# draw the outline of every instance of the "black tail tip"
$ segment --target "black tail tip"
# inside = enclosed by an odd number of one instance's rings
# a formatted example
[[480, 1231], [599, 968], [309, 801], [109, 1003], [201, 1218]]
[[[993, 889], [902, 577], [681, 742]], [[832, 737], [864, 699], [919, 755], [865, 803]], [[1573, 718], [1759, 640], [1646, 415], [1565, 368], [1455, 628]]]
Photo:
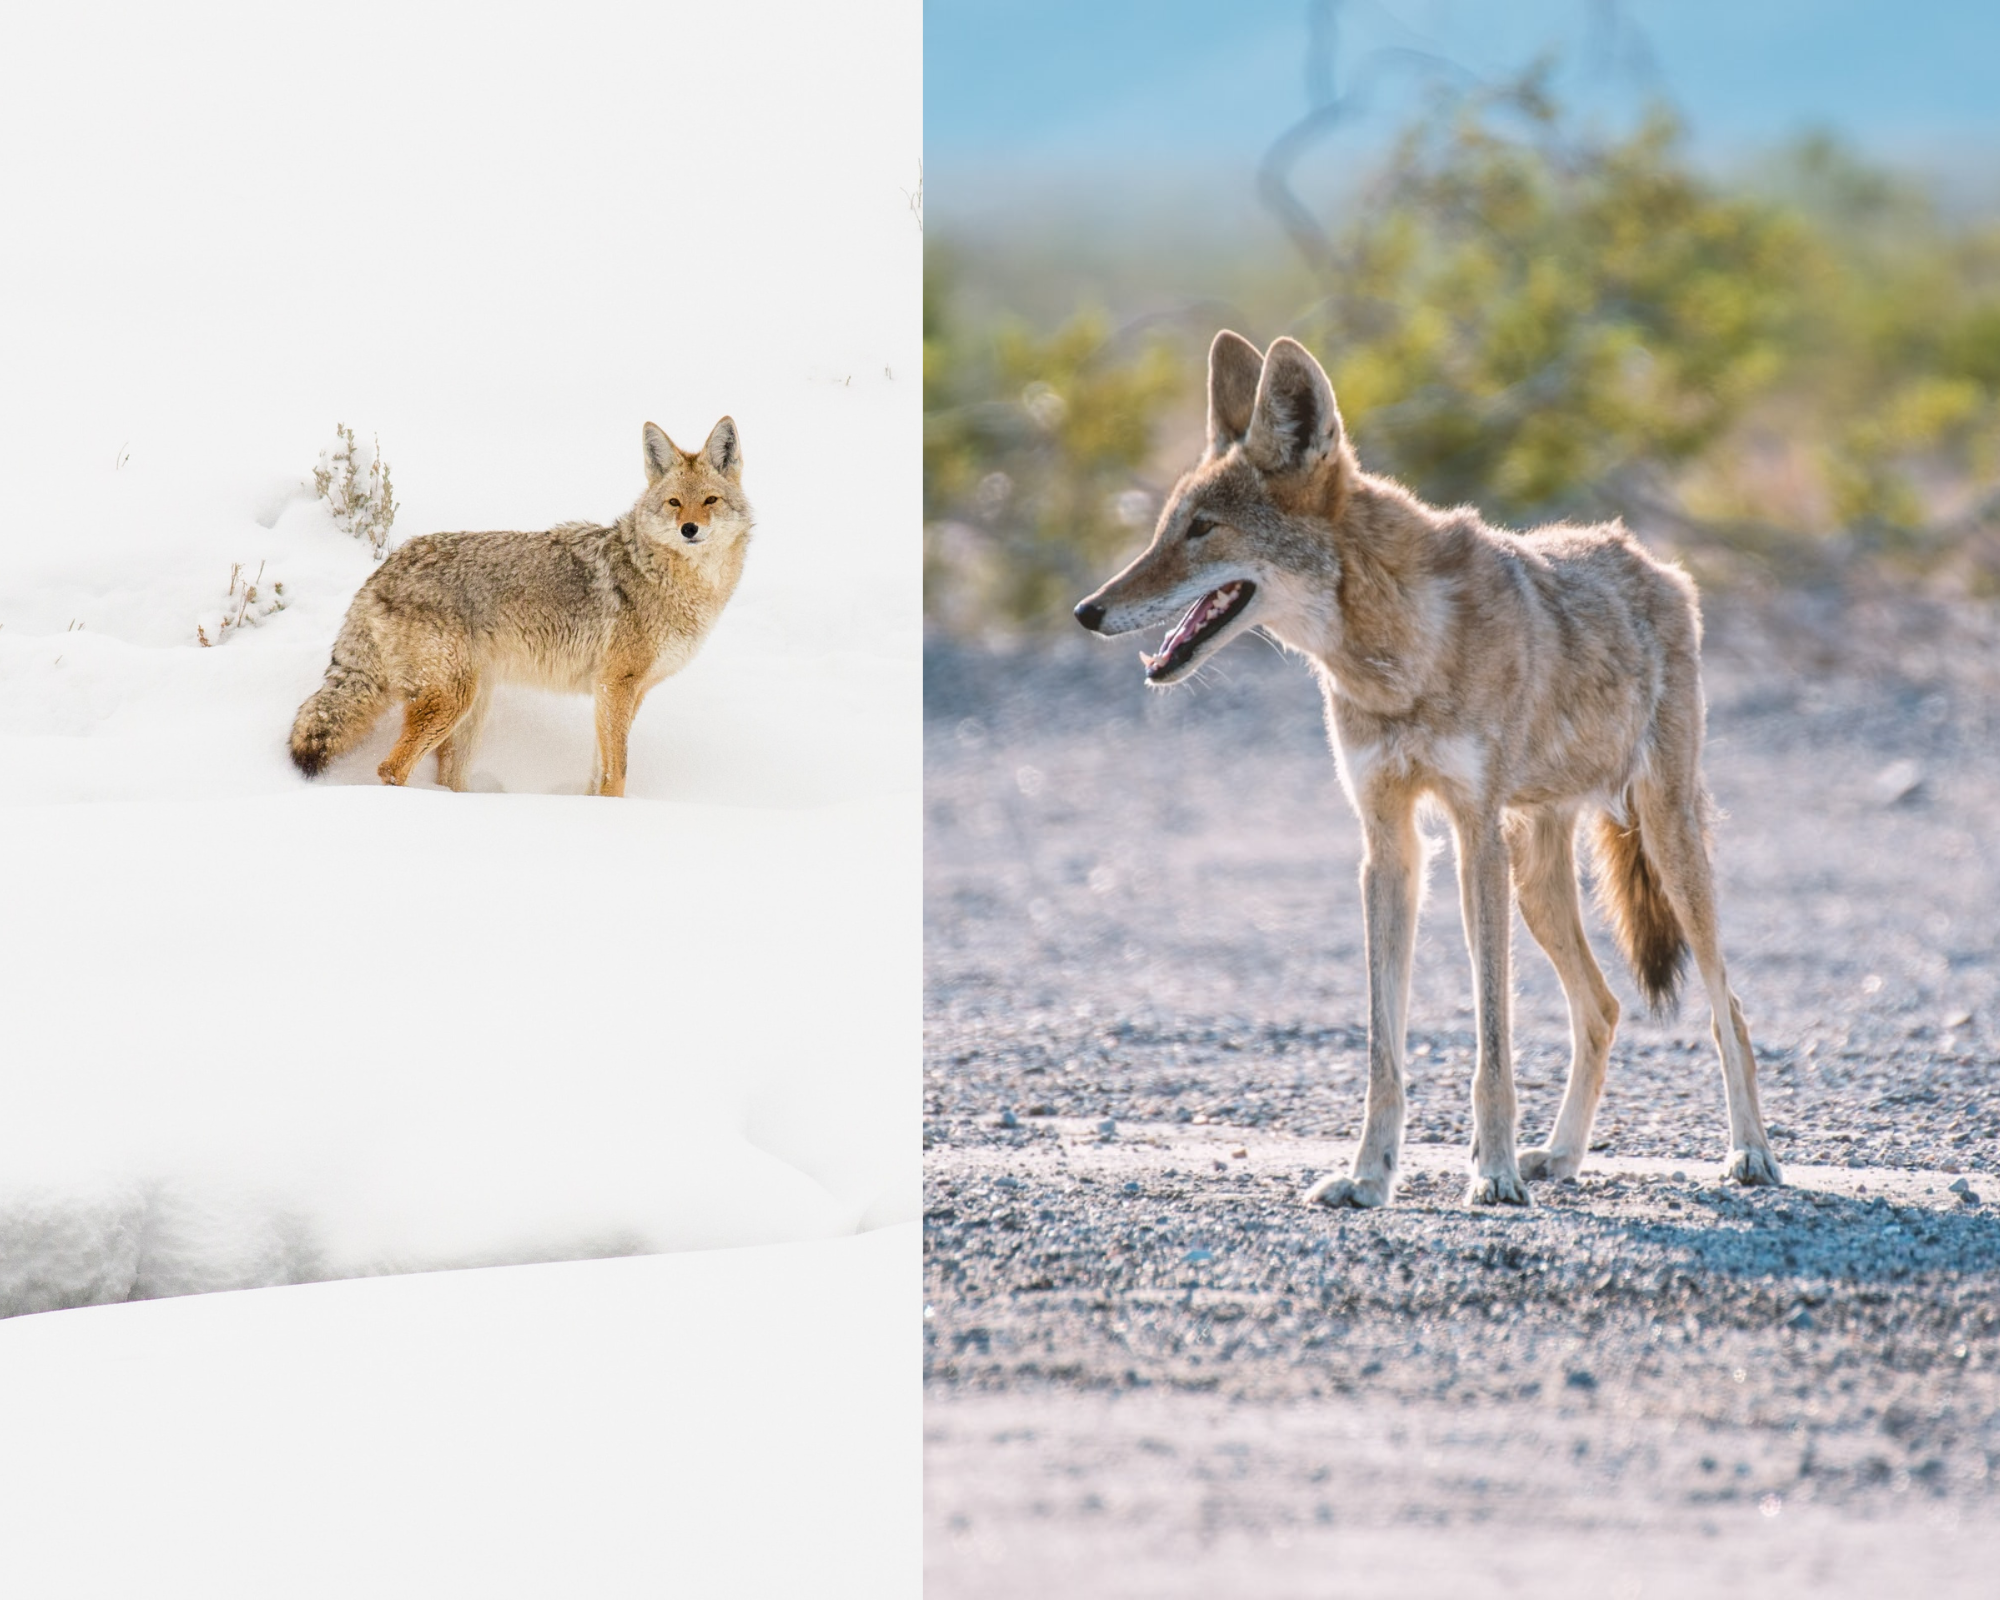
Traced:
[[1646, 951], [1642, 961], [1635, 962], [1635, 976], [1650, 1018], [1655, 1021], [1670, 1021], [1679, 1014], [1686, 969], [1687, 949], [1684, 943], [1677, 943], [1674, 948]]
[[315, 745], [304, 745], [295, 743], [291, 747], [291, 756], [295, 765], [306, 778], [316, 777], [325, 767], [327, 760], [325, 749]]

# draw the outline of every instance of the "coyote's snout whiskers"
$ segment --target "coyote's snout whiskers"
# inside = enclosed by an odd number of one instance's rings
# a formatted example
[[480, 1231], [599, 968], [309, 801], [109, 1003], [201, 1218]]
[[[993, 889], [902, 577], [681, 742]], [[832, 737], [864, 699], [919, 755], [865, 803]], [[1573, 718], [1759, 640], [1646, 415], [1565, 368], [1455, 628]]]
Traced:
[[[1163, 625], [1162, 648], [1142, 657], [1149, 682], [1178, 683], [1251, 626], [1310, 659], [1320, 676], [1340, 778], [1362, 824], [1366, 848], [1362, 879], [1369, 971], [1369, 1086], [1362, 1140], [1349, 1176], [1322, 1178], [1307, 1196], [1330, 1205], [1382, 1205], [1397, 1185], [1405, 1111], [1405, 1038], [1423, 855], [1414, 812], [1426, 796], [1441, 805], [1456, 835], [1462, 907], [1474, 973], [1477, 1025], [1471, 1201], [1527, 1204], [1524, 1179], [1572, 1177], [1586, 1154], [1619, 1010], [1583, 932], [1575, 852], [1576, 833], [1587, 823], [1599, 868], [1600, 899], [1648, 1003], [1671, 1006], [1689, 954], [1714, 1011], [1729, 1123], [1728, 1175], [1749, 1185], [1780, 1182], [1760, 1113], [1752, 1048], [1721, 957], [1710, 864], [1696, 594], [1686, 574], [1653, 558], [1621, 528], [1553, 526], [1518, 535], [1488, 528], [1472, 508], [1439, 510], [1357, 465], [1325, 371], [1299, 343], [1280, 338], [1265, 355], [1235, 333], [1219, 333], [1210, 352], [1207, 450], [1170, 495], [1148, 550], [1075, 609], [1083, 626], [1106, 635]], [[1572, 1016], [1572, 1058], [1567, 1088], [1549, 1142], [1517, 1152], [1510, 1032], [1510, 927], [1516, 896], [1524, 922], [1558, 971]]]

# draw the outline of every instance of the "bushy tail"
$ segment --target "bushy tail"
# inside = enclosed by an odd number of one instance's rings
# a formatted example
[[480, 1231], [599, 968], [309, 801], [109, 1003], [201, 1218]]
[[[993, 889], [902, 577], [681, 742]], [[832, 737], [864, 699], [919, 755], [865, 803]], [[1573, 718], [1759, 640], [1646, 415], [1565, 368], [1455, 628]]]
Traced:
[[1658, 1017], [1677, 1009], [1688, 949], [1686, 937], [1652, 862], [1647, 858], [1633, 797], [1627, 793], [1624, 821], [1605, 812], [1597, 817], [1594, 836], [1598, 899], [1649, 1008]]
[[329, 762], [360, 742], [370, 730], [390, 698], [372, 641], [350, 622], [337, 641], [322, 686], [301, 705], [291, 733], [290, 748], [295, 765], [308, 777], [316, 776]]

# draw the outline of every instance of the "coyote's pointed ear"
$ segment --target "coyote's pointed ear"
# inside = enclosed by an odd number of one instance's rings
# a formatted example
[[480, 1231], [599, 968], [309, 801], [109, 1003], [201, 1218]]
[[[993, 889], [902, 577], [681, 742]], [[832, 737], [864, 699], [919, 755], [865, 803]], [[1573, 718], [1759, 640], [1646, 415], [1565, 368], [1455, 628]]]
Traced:
[[1222, 330], [1214, 337], [1209, 354], [1208, 417], [1208, 448], [1211, 456], [1220, 456], [1244, 439], [1250, 425], [1265, 358], [1252, 343], [1232, 331]]
[[1315, 466], [1342, 445], [1343, 429], [1330, 381], [1314, 357], [1304, 347], [1287, 337], [1274, 342], [1265, 358], [1245, 443], [1246, 454], [1265, 472], [1295, 473]]
[[645, 468], [649, 484], [658, 481], [682, 454], [670, 439], [656, 424], [649, 421], [643, 425], [642, 437]]
[[730, 417], [724, 416], [714, 426], [703, 448], [702, 454], [710, 466], [727, 477], [740, 477], [742, 458], [736, 426]]

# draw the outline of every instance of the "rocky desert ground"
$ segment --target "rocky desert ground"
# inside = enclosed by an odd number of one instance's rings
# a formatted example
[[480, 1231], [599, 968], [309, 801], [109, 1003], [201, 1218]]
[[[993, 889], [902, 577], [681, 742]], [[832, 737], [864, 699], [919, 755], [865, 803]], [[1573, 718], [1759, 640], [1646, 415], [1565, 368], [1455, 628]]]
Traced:
[[[1650, 1021], [1597, 927], [1593, 934], [1626, 1008], [1591, 1163], [1575, 1184], [1539, 1184], [1528, 1212], [1475, 1211], [1462, 1204], [1472, 1042], [1470, 981], [1446, 843], [1432, 871], [1411, 1016], [1411, 1182], [1389, 1210], [1343, 1214], [1300, 1204], [1310, 1179], [1345, 1162], [1363, 1110], [1366, 1012], [1356, 828], [1337, 785], [1309, 672], [1253, 640], [1234, 645], [1186, 689], [1147, 692], [1132, 643], [933, 644], [927, 657], [926, 1566], [932, 1596], [1673, 1595], [1724, 1582], [1766, 1594], [1992, 1594], [2000, 1543], [2000, 628], [1979, 608], [1841, 594], [1711, 608], [1709, 771], [1726, 948], [1756, 1044], [1783, 1190], [1724, 1187], [1722, 1088], [1702, 1004]], [[1515, 1045], [1525, 1133], [1547, 1126], [1567, 1068], [1567, 1015], [1548, 963], [1517, 931]]]

